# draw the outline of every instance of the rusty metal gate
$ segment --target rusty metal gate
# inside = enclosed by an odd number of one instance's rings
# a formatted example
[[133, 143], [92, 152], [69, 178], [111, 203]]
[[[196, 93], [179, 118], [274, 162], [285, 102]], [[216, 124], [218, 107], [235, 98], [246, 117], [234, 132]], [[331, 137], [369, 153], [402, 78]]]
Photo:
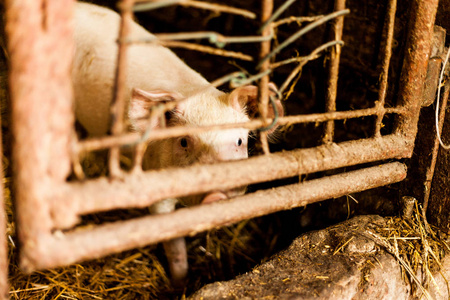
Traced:
[[[344, 1], [336, 0], [335, 12], [317, 19], [317, 25], [336, 18], [333, 28], [335, 37], [329, 70], [330, 76], [326, 112], [309, 115], [290, 115], [278, 118], [278, 124], [325, 123], [324, 140], [317, 147], [269, 153], [266, 135], [260, 134], [265, 154], [242, 161], [223, 162], [212, 165], [195, 165], [182, 168], [143, 171], [138, 164], [130, 172], [120, 169], [118, 160], [120, 146], [133, 144], [137, 147], [144, 142], [213, 130], [243, 127], [254, 130], [270, 124], [272, 120], [260, 119], [246, 123], [194, 128], [173, 127], [151, 131], [143, 142], [141, 133], [125, 133], [122, 118], [125, 102], [120, 83], [127, 75], [119, 68], [116, 104], [117, 112], [111, 135], [96, 139], [77, 140], [75, 133], [72, 107], [71, 66], [73, 43], [71, 39], [73, 0], [38, 1], [10, 0], [6, 2], [8, 46], [10, 58], [10, 87], [14, 141], [14, 177], [18, 232], [21, 244], [21, 267], [26, 271], [60, 266], [166, 240], [193, 234], [216, 227], [267, 214], [400, 181], [406, 177], [406, 166], [397, 160], [412, 156], [423, 92], [438, 0], [412, 0], [412, 14], [396, 104], [388, 107], [385, 102], [391, 53], [396, 6], [396, 0], [389, 1], [384, 29], [386, 39], [377, 100], [369, 108], [345, 111], [336, 111], [336, 90], [344, 14], [349, 13], [345, 9]], [[169, 214], [153, 215], [86, 228], [75, 228], [81, 216], [102, 211], [148, 206], [162, 199], [217, 190], [224, 190], [255, 183], [270, 181], [349, 166], [363, 165], [369, 162], [380, 162], [375, 165], [299, 183], [255, 192], [226, 201], [180, 209]], [[263, 39], [260, 56], [260, 102], [268, 104], [268, 86], [272, 52], [270, 39], [272, 16], [276, 16], [278, 11], [272, 12], [273, 0], [262, 0], [262, 21], [269, 21], [262, 32]], [[92, 179], [68, 180], [69, 174], [75, 173], [82, 177], [79, 161], [81, 153], [110, 148], [109, 165], [110, 176]], [[376, 132], [368, 138], [335, 143], [333, 137], [335, 120], [356, 119], [372, 115]], [[167, 1], [151, 1], [160, 5], [168, 2], [186, 5], [201, 5], [206, 9], [219, 10], [225, 7], [198, 1]], [[131, 20], [133, 3], [145, 1], [124, 0], [119, 5], [124, 20]], [[383, 118], [387, 115], [395, 119], [393, 129], [384, 135], [381, 130]], [[128, 29], [124, 27], [120, 39], [126, 39]], [[120, 43], [121, 51], [127, 52], [127, 43]], [[123, 55], [119, 55], [119, 64], [126, 64]]]

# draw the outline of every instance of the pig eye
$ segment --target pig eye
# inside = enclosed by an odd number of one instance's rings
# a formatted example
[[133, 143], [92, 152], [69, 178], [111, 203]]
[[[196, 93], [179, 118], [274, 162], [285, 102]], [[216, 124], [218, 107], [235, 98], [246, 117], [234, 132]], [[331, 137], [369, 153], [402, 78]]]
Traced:
[[180, 138], [180, 143], [181, 147], [186, 148], [188, 145], [187, 139], [186, 138], [182, 138], [181, 140]]
[[241, 146], [243, 142], [242, 138], [239, 138], [236, 143], [237, 146]]

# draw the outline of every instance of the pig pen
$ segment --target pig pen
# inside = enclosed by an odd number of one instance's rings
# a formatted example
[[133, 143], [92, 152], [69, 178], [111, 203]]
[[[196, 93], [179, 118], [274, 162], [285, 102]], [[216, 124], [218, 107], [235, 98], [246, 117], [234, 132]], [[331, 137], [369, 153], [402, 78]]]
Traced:
[[[402, 187], [398, 185], [365, 193], [358, 192], [402, 181], [406, 175], [404, 160], [412, 155], [424, 88], [436, 88], [437, 82], [424, 86], [430, 53], [437, 2], [416, 1], [410, 6], [406, 1], [368, 2], [337, 1], [332, 5], [314, 1], [304, 3], [294, 2], [279, 18], [275, 32], [263, 31], [254, 44], [238, 43], [214, 49], [206, 42], [194, 45], [178, 41], [164, 40], [192, 67], [211, 80], [240, 70], [238, 84], [242, 77], [255, 79], [251, 74], [262, 74], [261, 89], [267, 93], [268, 70], [274, 68], [269, 79], [282, 88], [286, 115], [277, 120], [283, 127], [275, 144], [268, 145], [263, 131], [253, 142], [251, 158], [246, 161], [187, 167], [183, 169], [139, 172], [127, 158], [119, 155], [118, 146], [134, 144], [143, 140], [136, 134], [119, 132], [99, 140], [73, 137], [74, 122], [68, 106], [70, 79], [64, 77], [64, 64], [70, 62], [70, 41], [65, 45], [60, 41], [70, 30], [69, 23], [55, 31], [35, 34], [37, 49], [46, 49], [55, 43], [66, 56], [49, 59], [35, 58], [42, 71], [47, 65], [49, 79], [31, 73], [34, 83], [27, 82], [23, 69], [13, 70], [25, 52], [12, 48], [5, 52], [11, 64], [10, 73], [14, 131], [4, 123], [7, 158], [12, 151], [18, 160], [14, 177], [8, 165], [5, 177], [25, 188], [14, 191], [16, 221], [7, 227], [11, 237], [16, 227], [20, 238], [20, 258], [15, 248], [10, 249], [10, 296], [18, 298], [159, 298], [173, 296], [162, 251], [155, 243], [172, 238], [188, 235], [190, 277], [185, 294], [189, 294], [209, 282], [231, 278], [250, 269], [290, 243], [292, 238], [310, 228], [320, 228], [359, 213], [397, 214]], [[217, 31], [226, 36], [256, 36], [261, 25], [261, 20], [246, 19], [252, 12], [267, 18], [285, 2], [270, 1], [230, 2], [226, 3], [246, 10], [231, 11], [219, 3], [204, 7], [204, 2], [187, 1], [179, 6], [137, 13], [138, 20], [153, 32]], [[248, 195], [221, 203], [181, 209], [158, 220], [149, 214], [147, 206], [167, 197], [235, 187], [250, 183]], [[48, 28], [55, 28], [69, 19], [71, 1], [47, 2], [46, 13], [55, 15], [46, 19]], [[271, 51], [258, 43], [268, 43], [263, 35], [270, 36], [275, 49], [307, 26], [311, 28], [287, 48], [258, 67], [259, 57], [266, 57]], [[149, 134], [148, 139], [182, 135], [212, 128], [170, 128]], [[14, 104], [27, 99], [22, 91], [48, 92], [49, 106], [32, 107], [35, 95], [22, 104]], [[9, 48], [26, 44], [17, 32], [21, 22], [10, 25]], [[297, 209], [313, 202], [350, 195], [330, 202], [332, 209]], [[5, 3], [16, 14], [39, 15], [39, 10], [31, 5], [18, 8], [8, 4], [21, 2], [13, 1]], [[37, 123], [48, 118], [50, 123], [35, 131], [39, 137], [45, 132], [45, 139], [29, 137]], [[272, 121], [256, 120], [244, 126], [253, 129], [267, 126]], [[94, 153], [113, 146], [111, 161], [104, 161], [104, 155]], [[14, 75], [30, 85], [30, 89], [15, 87]], [[7, 210], [10, 220], [13, 213], [7, 184]], [[294, 65], [278, 66], [274, 64], [293, 58]], [[30, 18], [30, 27], [23, 30], [31, 34], [35, 19]], [[11, 134], [16, 141], [16, 148], [10, 149]], [[18, 270], [18, 264], [27, 272], [35, 271], [29, 276]], [[28, 128], [17, 122], [27, 118]], [[175, 47], [201, 50], [197, 52], [181, 50]], [[60, 80], [51, 85], [55, 72]], [[203, 234], [199, 232], [226, 225]], [[53, 87], [34, 87], [45, 83]], [[150, 182], [159, 182], [156, 186], [146, 186]], [[290, 85], [285, 85], [287, 78], [292, 78]], [[148, 233], [148, 227], [159, 229]], [[433, 59], [443, 54], [435, 52]], [[355, 197], [361, 205], [352, 202]]]

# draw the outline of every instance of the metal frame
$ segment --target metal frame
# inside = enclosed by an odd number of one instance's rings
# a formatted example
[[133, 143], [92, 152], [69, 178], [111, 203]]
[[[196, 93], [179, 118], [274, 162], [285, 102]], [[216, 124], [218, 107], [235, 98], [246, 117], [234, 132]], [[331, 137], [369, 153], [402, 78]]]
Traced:
[[[243, 161], [144, 172], [137, 167], [127, 174], [118, 167], [118, 150], [120, 145], [142, 143], [142, 136], [136, 133], [123, 133], [122, 119], [113, 125], [113, 135], [97, 140], [77, 141], [74, 134], [70, 70], [73, 42], [70, 38], [72, 28], [70, 23], [73, 0], [36, 1], [6, 0], [8, 48], [10, 56], [10, 82], [14, 143], [14, 177], [18, 232], [21, 243], [21, 267], [27, 271], [60, 266], [105, 255], [111, 253], [187, 235], [241, 220], [303, 205], [400, 181], [406, 177], [406, 168], [402, 163], [395, 162], [246, 195], [227, 201], [183, 209], [164, 215], [157, 215], [97, 226], [91, 229], [66, 230], [77, 224], [80, 215], [117, 208], [144, 207], [165, 198], [204, 192], [218, 188], [227, 189], [248, 184], [371, 162], [410, 157], [413, 150], [430, 49], [430, 44], [438, 0], [414, 0], [406, 49], [398, 96], [398, 107], [384, 108], [396, 0], [390, 0], [386, 24], [389, 41], [386, 46], [379, 100], [373, 108], [344, 112], [335, 112], [335, 85], [331, 84], [328, 100], [328, 112], [321, 114], [282, 117], [277, 121], [281, 124], [308, 122], [326, 122], [328, 133], [323, 145], [315, 148], [269, 154], [265, 137], [262, 133], [262, 143], [266, 154]], [[111, 177], [69, 182], [67, 178], [73, 164], [76, 172], [80, 152], [110, 147], [114, 149], [110, 153], [110, 167]], [[376, 133], [371, 138], [334, 144], [333, 139], [333, 121], [375, 115], [377, 120]], [[270, 124], [270, 120], [262, 119], [246, 123], [204, 128], [168, 128], [151, 132], [146, 138], [150, 140], [220, 128], [243, 127], [254, 129]], [[380, 132], [381, 120], [385, 114], [395, 114], [397, 122], [393, 133], [383, 137]], [[127, 23], [132, 17], [131, 10], [134, 0], [123, 0], [121, 6], [124, 26], [121, 33], [121, 40], [126, 39]], [[117, 78], [118, 88], [114, 108], [119, 117], [126, 104], [119, 84], [125, 76], [119, 67]], [[260, 85], [262, 108], [268, 103], [268, 76], [263, 76]], [[330, 82], [336, 79], [339, 51], [338, 45], [331, 63]], [[263, 22], [272, 15], [273, 0], [263, 0]], [[126, 43], [122, 43], [119, 65], [125, 64]], [[270, 50], [270, 42], [263, 42], [261, 57], [266, 57]], [[341, 21], [337, 21], [335, 31], [337, 36], [342, 34]], [[262, 73], [271, 66], [267, 59], [261, 68]], [[336, 8], [343, 7], [343, 1], [337, 0]], [[270, 34], [268, 30], [262, 32], [263, 37]], [[51, 48], [58, 50], [49, 54]]]

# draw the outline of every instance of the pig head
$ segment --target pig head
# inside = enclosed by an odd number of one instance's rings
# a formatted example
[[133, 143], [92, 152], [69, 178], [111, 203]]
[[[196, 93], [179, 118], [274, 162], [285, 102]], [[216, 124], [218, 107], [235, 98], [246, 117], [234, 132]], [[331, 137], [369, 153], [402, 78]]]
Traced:
[[[161, 120], [149, 120], [151, 108], [159, 103], [169, 101], [178, 101], [177, 107], [165, 115], [165, 122], [167, 126], [203, 126], [233, 123], [243, 123], [248, 121], [257, 114], [257, 86], [243, 86], [228, 94], [211, 87], [185, 99], [179, 94], [173, 92], [155, 91], [146, 91], [135, 89], [131, 98], [128, 116], [133, 129], [140, 132], [161, 127]], [[173, 166], [185, 166], [197, 163], [211, 163], [223, 161], [244, 159], [248, 157], [248, 146], [249, 130], [243, 128], [216, 131], [212, 131], [194, 135], [189, 135], [150, 143], [144, 156], [143, 169], [155, 169]], [[201, 203], [208, 203], [240, 195], [245, 192], [245, 187], [226, 191], [217, 191], [211, 194], [182, 198], [181, 203], [189, 205]], [[283, 115], [283, 108], [280, 101], [276, 100], [278, 115]], [[274, 109], [270, 106], [268, 117], [274, 118]], [[272, 90], [276, 89], [272, 83], [270, 86]]]
[[[127, 79], [124, 86], [129, 107], [127, 116], [133, 130], [142, 131], [168, 126], [198, 126], [245, 122], [254, 117], [257, 111], [257, 88], [253, 86], [240, 87], [228, 94], [222, 92], [210, 85], [208, 81], [186, 64], [168, 49], [156, 43], [139, 43], [130, 45], [127, 51]], [[87, 131], [90, 136], [101, 136], [107, 133], [110, 122], [110, 106], [113, 96], [114, 76], [117, 66], [118, 45], [117, 40], [120, 24], [120, 15], [106, 8], [83, 2], [77, 2], [75, 13], [75, 26], [74, 30], [75, 52], [72, 72], [75, 100], [75, 111], [77, 120]], [[174, 166], [184, 166], [196, 163], [211, 163], [220, 161], [244, 159], [248, 157], [247, 146], [249, 132], [244, 128], [216, 131], [153, 142], [149, 145], [143, 161], [143, 169], [156, 169]], [[168, 101], [179, 103], [176, 108], [167, 113], [165, 120], [153, 120], [149, 122], [149, 114], [152, 107], [156, 104]], [[134, 21], [130, 26], [130, 39], [150, 39], [155, 37]], [[236, 191], [218, 191], [206, 198], [205, 203], [242, 193], [243, 189]], [[279, 115], [283, 114], [281, 103], [277, 100]], [[269, 110], [269, 117], [273, 117], [273, 110]], [[192, 199], [193, 204], [200, 201]]]
[[[127, 116], [133, 130], [141, 132], [166, 126], [198, 126], [245, 122], [255, 116], [257, 104], [257, 88], [253, 86], [240, 87], [229, 94], [224, 93], [211, 86], [207, 80], [177, 57], [173, 52], [157, 43], [139, 43], [130, 45], [127, 50], [127, 79], [123, 88], [126, 90], [129, 107]], [[111, 123], [110, 106], [112, 100], [117, 66], [118, 45], [117, 41], [121, 20], [118, 14], [109, 9], [77, 0], [75, 8], [74, 37], [75, 49], [72, 73], [75, 103], [74, 108], [77, 120], [86, 130], [90, 136], [102, 136], [106, 134]], [[220, 161], [244, 159], [248, 157], [247, 146], [249, 131], [241, 128], [227, 130], [215, 131], [158, 141], [154, 141], [149, 144], [143, 160], [143, 169], [155, 169], [189, 165], [195, 163], [211, 163]], [[184, 238], [164, 242], [173, 282], [181, 282], [187, 277], [187, 257]], [[242, 194], [246, 188], [242, 188], [231, 191], [217, 191], [198, 197], [189, 197], [180, 200], [188, 204], [200, 203], [202, 198], [204, 203], [212, 202]], [[174, 109], [158, 119], [149, 118], [151, 109], [156, 104], [169, 101], [178, 103]], [[153, 35], [133, 21], [130, 25], [130, 40], [144, 40], [155, 39]], [[150, 209], [153, 213], [173, 212], [178, 199], [166, 199], [153, 205]], [[275, 105], [278, 109], [279, 115], [283, 115], [282, 105], [278, 99]], [[273, 110], [269, 110], [269, 118], [274, 116]]]

